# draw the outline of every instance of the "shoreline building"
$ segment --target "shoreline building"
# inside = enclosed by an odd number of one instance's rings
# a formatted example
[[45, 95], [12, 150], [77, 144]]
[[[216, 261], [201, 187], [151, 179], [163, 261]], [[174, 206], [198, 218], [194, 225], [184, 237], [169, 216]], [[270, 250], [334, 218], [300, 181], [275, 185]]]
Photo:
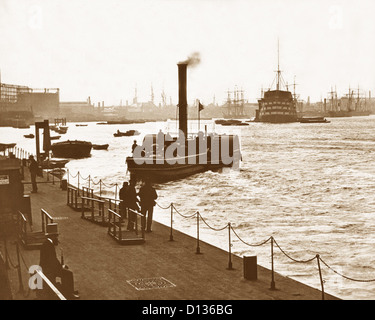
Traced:
[[48, 88], [36, 89], [25, 86], [0, 83], [0, 125], [5, 126], [9, 125], [12, 126], [27, 126], [34, 122], [36, 118], [47, 118], [59, 115], [59, 88]]

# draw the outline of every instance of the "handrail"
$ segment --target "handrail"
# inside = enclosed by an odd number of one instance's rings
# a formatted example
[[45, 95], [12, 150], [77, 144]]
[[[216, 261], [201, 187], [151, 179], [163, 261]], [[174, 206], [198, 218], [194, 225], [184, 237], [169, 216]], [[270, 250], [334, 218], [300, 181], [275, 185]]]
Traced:
[[36, 270], [36, 271], [41, 278], [45, 281], [50, 288], [56, 295], [60, 300], [67, 300], [64, 296], [54, 285], [44, 274], [43, 272], [37, 269]]
[[42, 228], [42, 232], [45, 233], [46, 231], [46, 225], [48, 225], [48, 222], [53, 223], [54, 223], [54, 221], [52, 217], [48, 212], [43, 209], [41, 209]]
[[105, 203], [105, 201], [99, 199], [88, 197], [84, 197], [82, 196], [79, 198], [83, 199], [93, 201], [100, 203]]

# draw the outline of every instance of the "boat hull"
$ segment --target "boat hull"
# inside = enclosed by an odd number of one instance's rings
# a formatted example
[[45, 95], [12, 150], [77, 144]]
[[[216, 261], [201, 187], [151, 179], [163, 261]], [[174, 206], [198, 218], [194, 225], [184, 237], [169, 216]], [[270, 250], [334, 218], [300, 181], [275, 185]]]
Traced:
[[54, 156], [54, 157], [59, 158], [74, 158], [76, 159], [89, 157], [91, 153], [92, 145], [92, 144], [87, 142], [71, 141], [68, 141], [59, 143], [51, 145], [51, 149]]
[[209, 164], [211, 163], [203, 164], [159, 164], [154, 163], [152, 164], [144, 164], [140, 165], [135, 163], [133, 157], [128, 157], [126, 160], [129, 172], [130, 172], [131, 178], [135, 178], [137, 180], [143, 180], [145, 179], [156, 182], [164, 182], [181, 179], [195, 174], [200, 173], [207, 171], [216, 171], [221, 169], [225, 167], [232, 167], [234, 164], [226, 165], [222, 163], [216, 164]]

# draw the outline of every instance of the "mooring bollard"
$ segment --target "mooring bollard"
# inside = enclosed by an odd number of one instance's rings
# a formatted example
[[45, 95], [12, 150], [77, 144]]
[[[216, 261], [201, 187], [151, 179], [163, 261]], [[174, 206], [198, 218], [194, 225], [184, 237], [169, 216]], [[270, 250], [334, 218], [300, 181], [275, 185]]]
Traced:
[[248, 280], [257, 280], [257, 256], [244, 256], [243, 259], [244, 274], [244, 278]]

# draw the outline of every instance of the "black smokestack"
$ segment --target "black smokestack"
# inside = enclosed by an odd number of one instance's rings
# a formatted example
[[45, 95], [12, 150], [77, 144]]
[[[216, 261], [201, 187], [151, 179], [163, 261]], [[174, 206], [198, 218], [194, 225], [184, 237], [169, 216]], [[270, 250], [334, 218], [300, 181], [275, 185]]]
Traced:
[[179, 128], [184, 134], [187, 139], [187, 121], [188, 117], [187, 112], [187, 67], [192, 68], [199, 64], [201, 60], [199, 52], [194, 52], [184, 61], [179, 62], [178, 65], [179, 92], [179, 100], [178, 104], [179, 108]]
[[178, 64], [178, 70], [179, 92], [179, 100], [178, 104], [179, 110], [179, 129], [184, 133], [186, 139], [187, 137], [187, 68], [188, 64], [185, 62], [181, 62], [179, 63]]

